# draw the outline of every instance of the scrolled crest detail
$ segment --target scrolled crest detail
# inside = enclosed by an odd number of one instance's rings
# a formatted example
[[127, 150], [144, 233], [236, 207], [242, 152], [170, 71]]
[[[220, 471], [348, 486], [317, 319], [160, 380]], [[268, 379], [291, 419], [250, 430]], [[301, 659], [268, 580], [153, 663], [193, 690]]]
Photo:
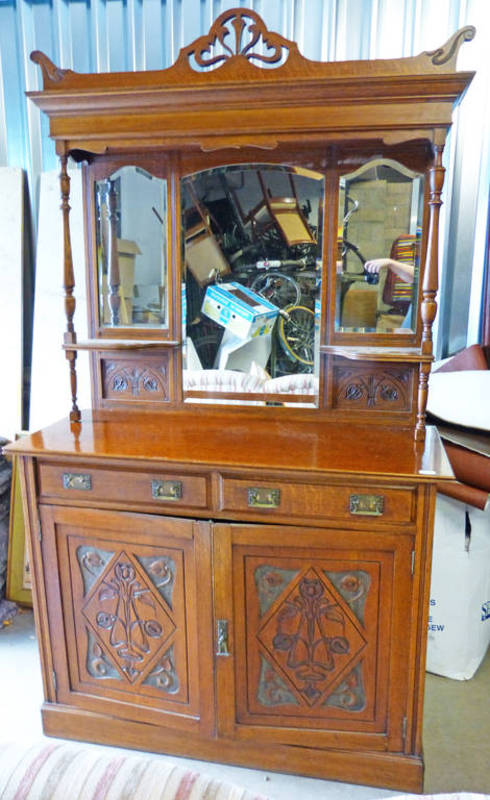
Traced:
[[446, 64], [456, 58], [461, 44], [465, 42], [472, 41], [475, 35], [476, 31], [475, 27], [470, 25], [460, 29], [442, 46], [432, 51], [428, 51], [424, 54], [431, 58], [432, 63], [436, 66], [440, 66]]
[[192, 68], [203, 69], [201, 68], [215, 69], [230, 59], [239, 56], [246, 58], [250, 62], [259, 61], [262, 65], [279, 66], [285, 62], [291, 48], [291, 43], [275, 32], [269, 32], [260, 16], [252, 10], [238, 8], [225, 11], [213, 24], [208, 34], [198, 38], [188, 47], [183, 52], [187, 57]]
[[37, 50], [30, 53], [30, 60], [34, 63], [38, 64], [41, 68], [45, 87], [51, 83], [60, 83], [68, 75], [74, 74], [72, 70], [62, 69], [56, 66], [45, 54]]

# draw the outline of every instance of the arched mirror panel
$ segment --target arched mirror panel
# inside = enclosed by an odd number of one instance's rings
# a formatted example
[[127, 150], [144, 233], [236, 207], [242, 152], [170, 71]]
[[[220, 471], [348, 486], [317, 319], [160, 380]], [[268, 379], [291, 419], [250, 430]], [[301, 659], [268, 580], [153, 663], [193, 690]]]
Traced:
[[263, 164], [247, 164], [215, 168], [184, 177], [181, 182], [184, 279], [183, 288], [184, 396], [187, 401], [234, 402], [287, 405], [293, 404], [318, 405], [319, 347], [322, 233], [324, 180], [321, 174], [297, 167]]
[[99, 319], [101, 327], [118, 328], [125, 327], [164, 328], [168, 326], [167, 302], [166, 180], [154, 176], [139, 166], [125, 166], [112, 173], [107, 179], [95, 181], [96, 248], [99, 306]]
[[414, 334], [416, 329], [416, 309], [419, 275], [424, 193], [424, 176], [390, 159], [376, 159], [368, 162], [354, 172], [340, 176], [339, 187], [336, 309], [335, 329], [341, 332]]

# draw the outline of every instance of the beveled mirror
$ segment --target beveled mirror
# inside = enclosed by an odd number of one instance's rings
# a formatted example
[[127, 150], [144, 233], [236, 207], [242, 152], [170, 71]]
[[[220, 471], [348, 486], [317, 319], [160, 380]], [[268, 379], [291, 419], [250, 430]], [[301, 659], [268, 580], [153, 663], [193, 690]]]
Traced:
[[339, 183], [336, 309], [335, 330], [343, 332], [411, 334], [415, 332], [424, 188], [423, 176], [390, 159], [376, 159], [368, 162], [352, 173], [341, 176]]
[[184, 398], [193, 401], [316, 405], [318, 398], [318, 365], [324, 180], [322, 175], [302, 168], [267, 164], [248, 164], [219, 167], [187, 176], [181, 180], [184, 281], [183, 290]]
[[167, 327], [167, 266], [166, 243], [166, 181], [137, 166], [124, 166], [113, 173], [107, 179], [95, 181], [96, 240], [99, 299], [99, 319], [101, 327], [137, 327], [150, 328]]

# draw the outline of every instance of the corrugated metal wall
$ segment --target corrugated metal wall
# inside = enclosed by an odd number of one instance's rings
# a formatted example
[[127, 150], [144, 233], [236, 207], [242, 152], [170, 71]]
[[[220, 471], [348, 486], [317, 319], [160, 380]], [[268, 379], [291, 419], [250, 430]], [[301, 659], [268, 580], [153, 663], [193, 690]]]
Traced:
[[457, 28], [469, 23], [478, 26], [477, 39], [463, 47], [459, 67], [478, 70], [478, 77], [471, 88], [455, 126], [445, 159], [451, 171], [446, 185], [443, 260], [446, 290], [441, 300], [439, 350], [450, 353], [477, 338], [489, 178], [488, 145], [490, 129], [489, 60], [484, 44], [490, 40], [490, 6], [488, 0], [375, 0], [193, 0], [0, 0], [0, 165], [21, 166], [27, 171], [34, 214], [39, 172], [56, 167], [54, 147], [47, 135], [47, 120], [24, 98], [24, 91], [40, 89], [40, 71], [28, 58], [33, 49], [43, 50], [57, 65], [83, 72], [98, 71], [159, 69], [173, 64], [181, 47], [207, 31], [220, 12], [238, 5], [256, 10], [270, 28], [297, 42], [304, 55], [312, 59], [331, 60], [408, 56], [440, 46]]

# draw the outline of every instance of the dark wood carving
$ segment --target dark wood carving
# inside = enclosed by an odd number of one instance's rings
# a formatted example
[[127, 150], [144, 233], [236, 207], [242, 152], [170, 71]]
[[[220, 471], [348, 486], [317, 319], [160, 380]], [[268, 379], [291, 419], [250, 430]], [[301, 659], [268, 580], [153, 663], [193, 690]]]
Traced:
[[104, 551], [99, 548], [94, 548], [90, 546], [80, 546], [77, 550], [77, 556], [84, 585], [84, 593], [87, 594], [90, 589], [101, 574], [115, 553], [110, 551]]
[[176, 694], [179, 690], [180, 686], [175, 664], [172, 645], [169, 649], [156, 664], [143, 682], [144, 685], [152, 686], [169, 694]]
[[371, 585], [371, 578], [367, 572], [360, 570], [352, 570], [344, 572], [325, 572], [325, 574], [354, 612], [359, 621], [364, 624], [364, 611], [366, 599]]
[[131, 683], [146, 678], [145, 682], [173, 693], [178, 691], [179, 683], [169, 646], [148, 676], [147, 671], [156, 654], [166, 644], [170, 642], [176, 627], [171, 614], [172, 592], [175, 576], [175, 564], [171, 558], [166, 556], [134, 558], [121, 551], [118, 555], [88, 547], [79, 547], [77, 555], [87, 595], [81, 611], [88, 625], [87, 669], [91, 676], [105, 678], [112, 677], [125, 678]]
[[88, 639], [87, 648], [87, 658], [86, 662], [87, 670], [90, 676], [97, 679], [105, 679], [122, 680], [120, 673], [115, 667], [110, 659], [91, 631], [87, 627], [87, 635]]
[[360, 711], [365, 707], [366, 699], [362, 676], [362, 662], [359, 662], [349, 674], [327, 698], [325, 702], [325, 706], [340, 708], [349, 711]]
[[[349, 663], [356, 662], [365, 645], [366, 639], [351, 614], [346, 613], [346, 606], [340, 594], [325, 574], [311, 568], [288, 583], [285, 591], [257, 635], [266, 663], [262, 669], [256, 697], [262, 704], [277, 703], [280, 696], [283, 703], [291, 702], [286, 699], [285, 689], [304, 705], [311, 706], [323, 704]], [[278, 585], [288, 578], [280, 569], [270, 567], [268, 571], [256, 572], [256, 583], [263, 608], [264, 589], [259, 584], [270, 582], [270, 575], [277, 575]], [[358, 594], [362, 584], [357, 577], [350, 578]], [[349, 582], [345, 574], [339, 581]], [[278, 682], [277, 671], [285, 686]]]
[[299, 706], [300, 704], [298, 700], [278, 673], [271, 665], [261, 653], [261, 668], [257, 692], [257, 698], [260, 704], [266, 707], [293, 705]]
[[168, 359], [164, 356], [157, 361], [145, 362], [127, 359], [106, 360], [102, 360], [102, 374], [103, 396], [108, 399], [158, 401], [168, 401], [169, 397], [168, 374]]
[[411, 409], [412, 386], [412, 371], [385, 367], [349, 367], [337, 366], [334, 370], [334, 407], [341, 408], [358, 408], [399, 411], [407, 411]]
[[149, 582], [142, 577], [126, 554], [122, 552], [84, 605], [83, 613], [103, 647], [108, 652], [124, 677], [133, 682], [140, 677], [162, 643], [168, 640], [174, 631], [175, 626], [164, 606]]

